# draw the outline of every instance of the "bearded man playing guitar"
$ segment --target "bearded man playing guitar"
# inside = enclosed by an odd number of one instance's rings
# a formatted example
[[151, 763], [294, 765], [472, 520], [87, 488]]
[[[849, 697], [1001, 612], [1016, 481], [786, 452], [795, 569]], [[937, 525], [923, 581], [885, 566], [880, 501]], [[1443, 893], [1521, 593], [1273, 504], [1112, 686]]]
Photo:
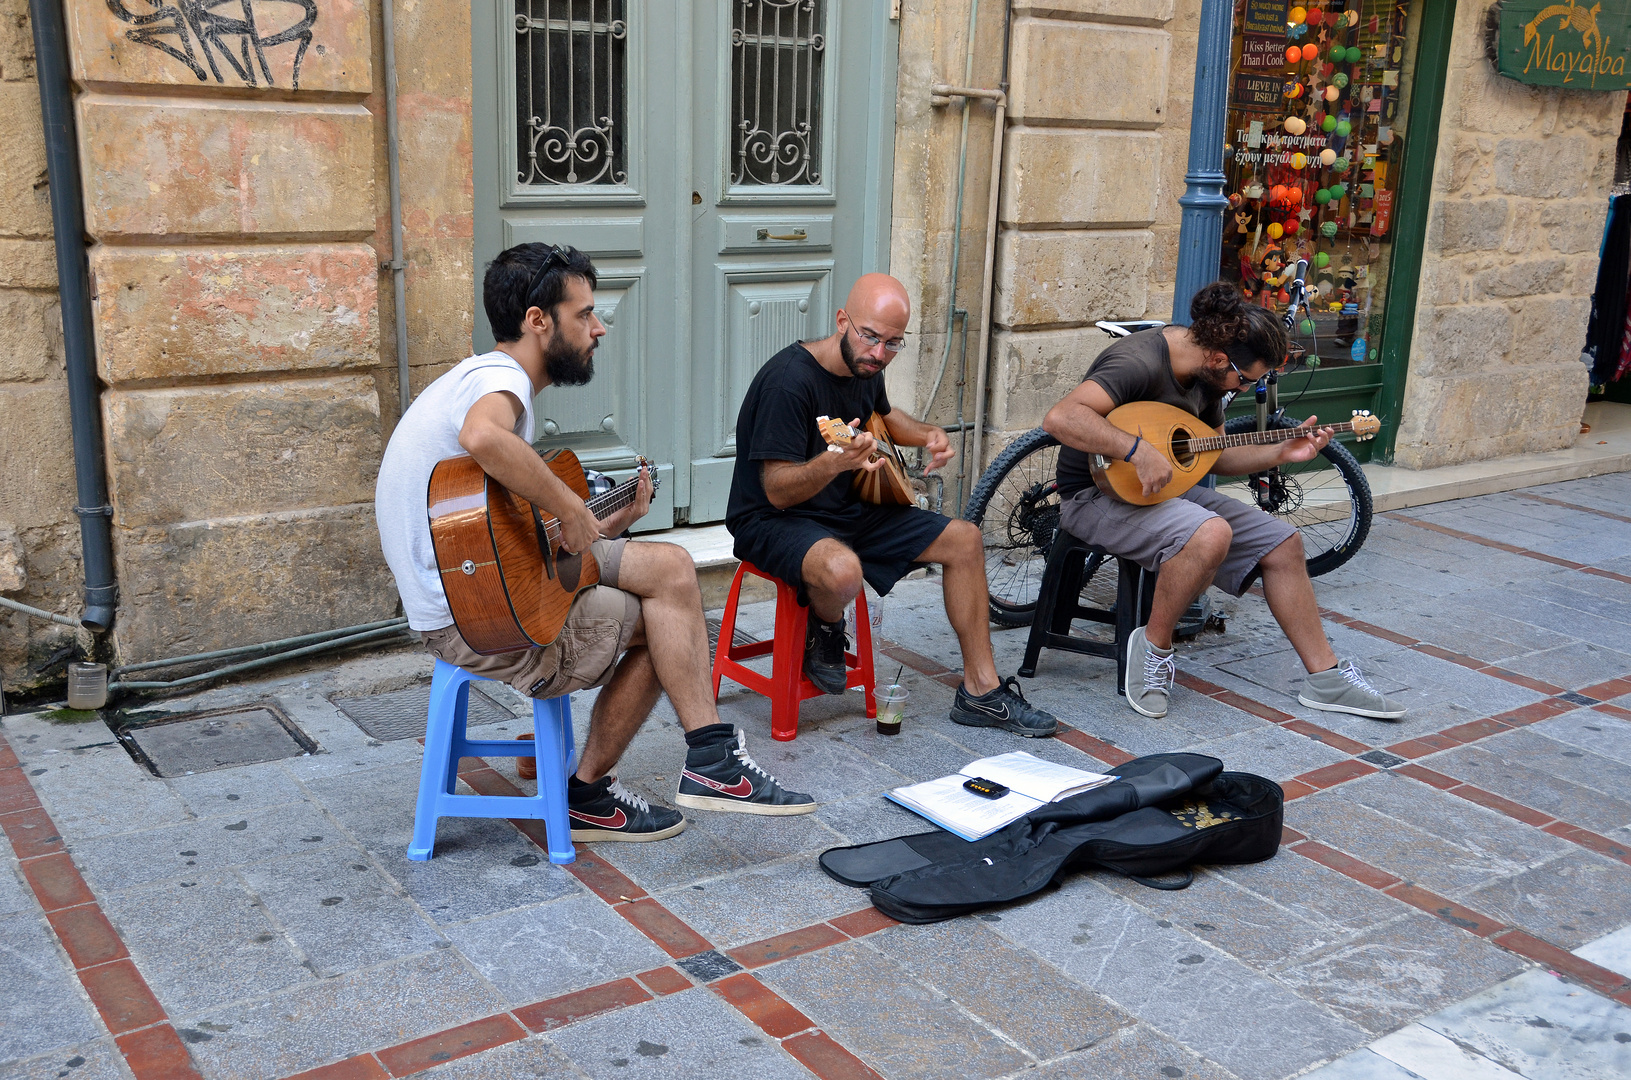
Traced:
[[[397, 581], [407, 619], [436, 657], [486, 678], [507, 681], [525, 696], [547, 698], [603, 686], [594, 704], [585, 747], [567, 792], [572, 841], [650, 841], [675, 835], [686, 826], [681, 813], [649, 803], [620, 785], [611, 771], [663, 692], [667, 693], [685, 732], [688, 750], [675, 801], [683, 806], [772, 815], [804, 814], [817, 809], [812, 796], [786, 791], [747, 755], [740, 732], [719, 720], [711, 690], [709, 646], [694, 565], [687, 551], [675, 545], [611, 540], [648, 512], [653, 486], [643, 468], [634, 502], [600, 521], [533, 449], [534, 397], [546, 387], [582, 385], [593, 376], [593, 352], [607, 331], [594, 312], [595, 271], [588, 257], [574, 249], [531, 242], [502, 251], [485, 270], [483, 301], [498, 348], [460, 363], [424, 389], [396, 426], [382, 461], [376, 489], [376, 512], [383, 550]], [[560, 635], [550, 645], [482, 656], [463, 639], [454, 619], [438, 568], [426, 507], [427, 486], [438, 461], [468, 452], [489, 478], [559, 521], [560, 554], [591, 553], [599, 567], [600, 584], [577, 593]]]
[[[1047, 413], [1042, 426], [1062, 443], [1057, 465], [1061, 527], [1096, 548], [1159, 572], [1148, 625], [1133, 632], [1129, 642], [1124, 689], [1130, 707], [1146, 717], [1165, 717], [1175, 672], [1173, 636], [1180, 615], [1210, 585], [1241, 596], [1260, 574], [1268, 606], [1307, 670], [1298, 701], [1309, 708], [1392, 720], [1406, 710], [1371, 686], [1351, 660], [1338, 660], [1324, 632], [1298, 531], [1260, 509], [1200, 486], [1152, 505], [1131, 505], [1099, 490], [1092, 476], [1093, 456], [1134, 465], [1145, 496], [1155, 496], [1173, 479], [1173, 464], [1151, 443], [1110, 423], [1106, 415], [1129, 402], [1158, 401], [1184, 410], [1215, 430], [1223, 424], [1225, 394], [1240, 391], [1286, 361], [1289, 337], [1275, 314], [1243, 300], [1236, 286], [1218, 281], [1198, 291], [1191, 304], [1191, 325], [1149, 329], [1115, 341], [1094, 361], [1082, 383]], [[1275, 444], [1224, 448], [1211, 471], [1221, 475], [1244, 475], [1280, 464], [1309, 461], [1328, 443], [1333, 431], [1308, 418], [1305, 435]]]
[[763, 365], [746, 393], [736, 425], [737, 454], [726, 518], [738, 556], [793, 586], [810, 609], [803, 670], [827, 694], [844, 692], [845, 610], [866, 581], [882, 596], [916, 564], [941, 563], [946, 612], [959, 640], [965, 671], [950, 717], [965, 726], [1000, 727], [1027, 737], [1048, 737], [1058, 729], [1054, 716], [1025, 702], [1015, 678], [999, 679], [992, 652], [982, 538], [978, 527], [909, 505], [875, 505], [864, 502], [853, 480], [886, 467], [876, 439], [863, 431], [843, 446], [828, 447], [817, 421], [830, 416], [860, 429], [877, 413], [894, 444], [926, 447], [933, 470], [954, 457], [946, 432], [890, 406], [880, 375], [903, 346], [911, 309], [904, 287], [887, 274], [862, 275], [835, 316], [836, 331], [825, 339], [789, 345]]

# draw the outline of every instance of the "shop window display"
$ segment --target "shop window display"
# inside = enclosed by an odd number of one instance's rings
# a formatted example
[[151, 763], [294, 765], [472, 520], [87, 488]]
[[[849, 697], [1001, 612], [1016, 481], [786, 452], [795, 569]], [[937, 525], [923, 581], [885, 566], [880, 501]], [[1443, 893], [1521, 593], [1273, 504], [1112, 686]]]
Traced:
[[1371, 363], [1377, 359], [1386, 302], [1392, 224], [1396, 209], [1417, 23], [1411, 8], [1421, 1], [1355, 0], [1237, 0], [1224, 169], [1227, 195], [1221, 277], [1236, 282], [1246, 296], [1272, 310], [1284, 311], [1289, 299], [1285, 288], [1297, 259], [1307, 258], [1312, 314], [1300, 320], [1295, 336], [1314, 368]]

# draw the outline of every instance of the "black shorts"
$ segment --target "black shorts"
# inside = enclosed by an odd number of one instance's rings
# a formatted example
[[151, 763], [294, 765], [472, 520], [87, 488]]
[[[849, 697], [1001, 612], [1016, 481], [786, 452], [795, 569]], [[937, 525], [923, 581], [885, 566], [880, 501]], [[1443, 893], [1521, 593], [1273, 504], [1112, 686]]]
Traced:
[[744, 520], [733, 529], [735, 556], [797, 588], [800, 604], [809, 605], [802, 577], [802, 564], [810, 548], [824, 538], [835, 538], [855, 552], [861, 561], [864, 578], [879, 596], [884, 595], [917, 564], [918, 558], [940, 536], [953, 519], [913, 507], [864, 505], [851, 515], [840, 518], [822, 519], [790, 515], [763, 516]]

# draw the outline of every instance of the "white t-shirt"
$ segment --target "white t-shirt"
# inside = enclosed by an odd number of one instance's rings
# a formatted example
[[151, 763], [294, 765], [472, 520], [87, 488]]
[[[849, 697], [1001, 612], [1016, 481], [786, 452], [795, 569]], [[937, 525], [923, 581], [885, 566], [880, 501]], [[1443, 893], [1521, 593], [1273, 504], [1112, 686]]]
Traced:
[[458, 440], [467, 413], [483, 395], [506, 390], [520, 401], [524, 410], [513, 431], [530, 444], [534, 435], [533, 390], [530, 378], [514, 358], [497, 351], [469, 357], [434, 381], [415, 400], [394, 430], [381, 463], [376, 484], [376, 516], [384, 555], [394, 575], [410, 627], [418, 631], [436, 630], [454, 624], [435, 559], [427, 511], [428, 483], [438, 461], [465, 453]]

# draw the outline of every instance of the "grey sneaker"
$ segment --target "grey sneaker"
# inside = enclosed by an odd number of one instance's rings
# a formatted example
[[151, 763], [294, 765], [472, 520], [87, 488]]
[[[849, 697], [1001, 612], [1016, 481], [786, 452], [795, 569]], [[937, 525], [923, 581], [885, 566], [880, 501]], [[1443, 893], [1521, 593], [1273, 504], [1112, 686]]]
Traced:
[[1304, 688], [1298, 697], [1299, 703], [1314, 709], [1352, 714], [1379, 719], [1396, 719], [1405, 715], [1406, 707], [1389, 699], [1368, 683], [1352, 660], [1341, 660], [1336, 668], [1307, 675], [1304, 681]]
[[1170, 651], [1164, 656], [1149, 645], [1144, 627], [1139, 627], [1132, 632], [1128, 644], [1128, 654], [1125, 668], [1124, 691], [1130, 706], [1141, 715], [1152, 718], [1162, 718], [1167, 714], [1168, 703], [1176, 669], [1174, 654]]

